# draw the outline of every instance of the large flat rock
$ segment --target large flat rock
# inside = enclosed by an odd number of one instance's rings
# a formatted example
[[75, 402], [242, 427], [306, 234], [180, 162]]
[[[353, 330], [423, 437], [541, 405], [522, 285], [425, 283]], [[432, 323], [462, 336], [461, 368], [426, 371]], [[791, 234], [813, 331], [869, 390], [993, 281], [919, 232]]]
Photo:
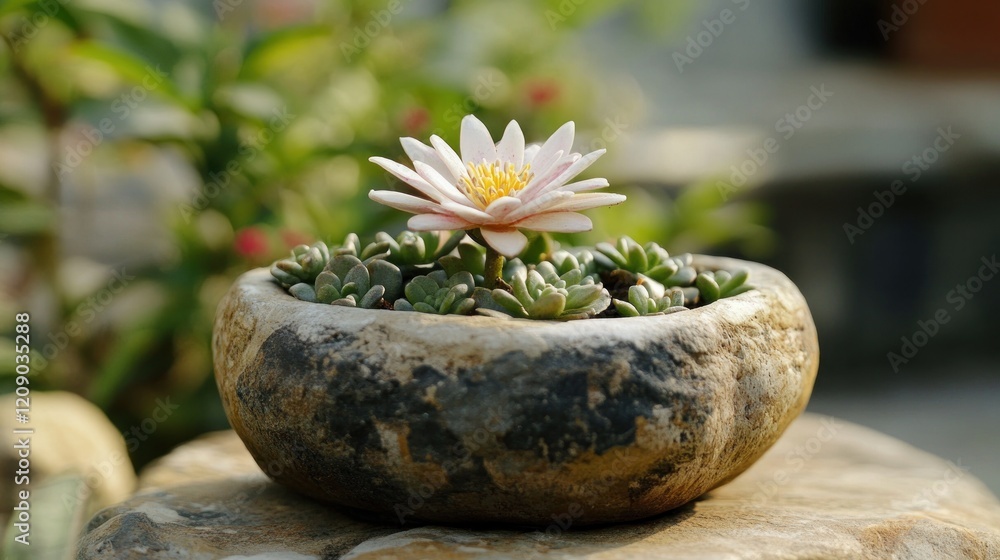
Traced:
[[140, 494], [95, 516], [80, 544], [79, 559], [241, 558], [298, 560], [340, 558], [364, 559], [385, 558], [545, 558], [607, 560], [628, 558], [735, 559], [1000, 558], [1000, 503], [982, 484], [957, 465], [868, 429], [830, 418], [806, 415], [793, 424], [785, 435], [760, 461], [733, 482], [680, 509], [645, 521], [587, 529], [573, 529], [573, 511], [558, 515], [547, 529], [422, 526], [395, 526], [368, 522], [291, 492], [267, 480], [232, 432], [220, 432], [181, 447], [143, 473]]

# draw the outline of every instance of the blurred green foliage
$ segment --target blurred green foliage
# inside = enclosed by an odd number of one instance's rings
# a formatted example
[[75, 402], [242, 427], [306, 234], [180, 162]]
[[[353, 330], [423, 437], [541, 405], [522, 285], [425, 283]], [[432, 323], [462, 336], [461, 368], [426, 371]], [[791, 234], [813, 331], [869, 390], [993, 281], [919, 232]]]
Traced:
[[[290, 246], [318, 239], [335, 242], [350, 232], [400, 231], [407, 217], [367, 200], [371, 188], [403, 188], [366, 161], [372, 154], [403, 158], [397, 137], [439, 134], [454, 145], [461, 117], [474, 111], [495, 131], [517, 118], [530, 138], [542, 138], [569, 119], [586, 135], [623, 106], [641, 106], [578, 56], [590, 28], [626, 14], [639, 32], [655, 33], [684, 11], [677, 2], [669, 11], [653, 0], [356, 0], [216, 0], [212, 1], [0, 0], [0, 237], [2, 241], [0, 332], [12, 332], [14, 312], [31, 311], [36, 389], [59, 388], [80, 392], [104, 408], [123, 431], [140, 424], [164, 394], [182, 407], [134, 453], [138, 465], [200, 432], [227, 427], [211, 375], [210, 341], [215, 305], [238, 273], [284, 256]], [[723, 206], [713, 188], [698, 185], [680, 195], [623, 185], [632, 202], [594, 213], [596, 231], [573, 241], [593, 241], [623, 234], [659, 241], [670, 249], [695, 250], [736, 242], [761, 250], [768, 238], [759, 209], [740, 203]], [[91, 239], [103, 219], [155, 225], [163, 239]], [[13, 365], [11, 338], [0, 339], [0, 371], [9, 387]], [[90, 230], [74, 230], [84, 212], [93, 217]], [[132, 249], [101, 252], [101, 245], [123, 245]], [[102, 214], [113, 201], [120, 213]]]

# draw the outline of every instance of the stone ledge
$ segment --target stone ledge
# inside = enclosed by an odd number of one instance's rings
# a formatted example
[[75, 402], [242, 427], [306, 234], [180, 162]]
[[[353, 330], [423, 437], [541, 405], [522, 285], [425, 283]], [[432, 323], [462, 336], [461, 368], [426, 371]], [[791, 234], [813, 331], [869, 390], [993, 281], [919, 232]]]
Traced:
[[786, 559], [927, 558], [1000, 558], [1000, 503], [980, 482], [956, 465], [889, 437], [840, 420], [807, 414], [794, 423], [783, 437], [757, 464], [731, 483], [678, 510], [644, 521], [584, 530], [562, 529], [568, 515], [558, 513], [552, 525], [542, 530], [458, 528], [432, 525], [399, 527], [363, 521], [270, 483], [232, 432], [215, 433], [181, 447], [145, 471], [140, 483], [143, 490], [126, 502], [102, 511], [91, 521], [80, 544], [79, 559], [103, 558], [128, 559], [252, 557], [299, 560], [329, 558], [581, 558], [611, 560], [622, 558], [743, 559], [779, 556]]

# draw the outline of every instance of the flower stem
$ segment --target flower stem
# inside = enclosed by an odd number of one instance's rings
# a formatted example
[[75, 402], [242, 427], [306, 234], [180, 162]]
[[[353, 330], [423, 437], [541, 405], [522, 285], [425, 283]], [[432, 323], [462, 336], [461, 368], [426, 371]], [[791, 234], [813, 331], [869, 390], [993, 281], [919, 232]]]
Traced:
[[503, 266], [505, 262], [505, 258], [488, 244], [482, 236], [479, 230], [469, 230], [468, 233], [470, 237], [486, 249], [486, 253], [484, 275], [484, 286], [488, 289], [492, 289], [496, 288], [500, 285]]
[[484, 283], [486, 288], [491, 289], [498, 287], [500, 280], [503, 267], [505, 261], [504, 257], [487, 244], [486, 249], [486, 256], [484, 276]]

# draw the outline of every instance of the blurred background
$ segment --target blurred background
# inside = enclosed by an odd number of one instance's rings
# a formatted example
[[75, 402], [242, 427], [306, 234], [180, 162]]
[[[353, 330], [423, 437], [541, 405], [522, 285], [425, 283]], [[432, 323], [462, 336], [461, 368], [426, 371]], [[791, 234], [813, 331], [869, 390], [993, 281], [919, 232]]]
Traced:
[[578, 149], [608, 147], [595, 171], [631, 199], [621, 207], [593, 212], [596, 230], [573, 241], [595, 241], [621, 234], [660, 242], [673, 252], [707, 252], [757, 260], [781, 269], [798, 284], [810, 303], [820, 333], [822, 361], [811, 409], [871, 426], [954, 461], [1000, 492], [998, 326], [1000, 287], [987, 266], [1000, 247], [1000, 5], [982, 0], [506, 0], [0, 0], [0, 329], [0, 381], [6, 394], [14, 390], [14, 313], [30, 312], [33, 359], [32, 391], [57, 390], [78, 394], [102, 409], [125, 438], [136, 468], [205, 431], [227, 428], [212, 375], [210, 339], [215, 306], [236, 275], [284, 256], [295, 244], [403, 229], [407, 216], [368, 201], [368, 190], [397, 185], [366, 160], [374, 154], [403, 158], [398, 137], [439, 135], [454, 143], [462, 115], [475, 112], [495, 131], [517, 118], [530, 138], [542, 139], [567, 119], [578, 122]]

